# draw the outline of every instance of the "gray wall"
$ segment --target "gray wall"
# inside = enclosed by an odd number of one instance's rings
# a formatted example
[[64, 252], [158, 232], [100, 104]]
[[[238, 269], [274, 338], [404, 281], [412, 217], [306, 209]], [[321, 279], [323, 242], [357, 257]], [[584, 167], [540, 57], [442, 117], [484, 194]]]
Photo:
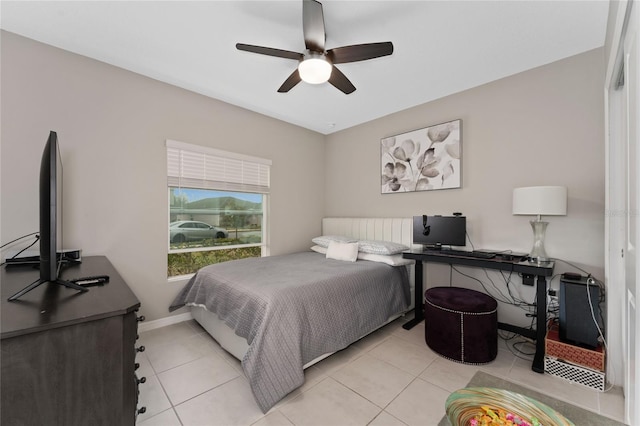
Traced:
[[[468, 90], [327, 136], [325, 212], [327, 216], [411, 216], [425, 214], [450, 214], [457, 211], [466, 214], [468, 232], [475, 247], [528, 252], [534, 242], [528, 216], [512, 216], [512, 189], [520, 186], [563, 185], [568, 187], [568, 216], [548, 217], [546, 248], [549, 256], [566, 260], [587, 270], [600, 279], [604, 279], [604, 238], [605, 174], [603, 81], [604, 77], [604, 52], [601, 48]], [[427, 192], [380, 194], [380, 139], [454, 119], [462, 119], [462, 188]], [[429, 285], [449, 284], [449, 267], [435, 265], [427, 268]], [[477, 283], [456, 273], [453, 283], [478, 288]], [[558, 261], [556, 271], [560, 272], [574, 269]], [[533, 300], [531, 289], [518, 287], [529, 300]], [[483, 273], [462, 269], [489, 283]], [[493, 275], [494, 281], [501, 283], [501, 276]], [[529, 321], [518, 313], [518, 319]]]
[[265, 158], [272, 159], [272, 193], [270, 197], [270, 246], [272, 255], [309, 248], [309, 240], [320, 232], [324, 206], [324, 139], [323, 135], [236, 107], [93, 60], [48, 46], [7, 32], [2, 32], [1, 161], [1, 239], [2, 243], [38, 230], [38, 177], [41, 153], [50, 129], [58, 132], [64, 165], [64, 234], [66, 247], [82, 248], [84, 255], [106, 255], [129, 284], [142, 303], [142, 312], [151, 320], [168, 316], [167, 307], [183, 283], [166, 281], [168, 222], [165, 139], [172, 139]]
[[[602, 93], [605, 51], [598, 49], [469, 90], [326, 136], [2, 31], [1, 190], [0, 229], [2, 243], [37, 229], [37, 174], [42, 148], [49, 130], [59, 131], [65, 172], [65, 246], [82, 248], [85, 255], [107, 255], [143, 303], [143, 312], [150, 320], [168, 316], [166, 307], [184, 282], [166, 282], [166, 236], [167, 208], [165, 139], [172, 139], [272, 159], [271, 254], [279, 254], [308, 248], [310, 238], [319, 233], [322, 216], [411, 216], [425, 213], [446, 214], [461, 210], [468, 218], [468, 230], [475, 247], [528, 251], [533, 241], [528, 217], [511, 215], [512, 188], [533, 185], [566, 185], [569, 189], [568, 216], [550, 217], [546, 247], [549, 255], [576, 264], [603, 280], [604, 256], [604, 115]], [[463, 183], [461, 189], [403, 194], [380, 194], [380, 138], [458, 118], [462, 119]], [[430, 285], [449, 282], [449, 270], [442, 265], [426, 268]], [[500, 307], [514, 322], [525, 321], [521, 312]], [[454, 283], [474, 288], [476, 282], [455, 274]], [[517, 286], [523, 297], [532, 300], [532, 289]], [[559, 262], [557, 272], [573, 269]]]

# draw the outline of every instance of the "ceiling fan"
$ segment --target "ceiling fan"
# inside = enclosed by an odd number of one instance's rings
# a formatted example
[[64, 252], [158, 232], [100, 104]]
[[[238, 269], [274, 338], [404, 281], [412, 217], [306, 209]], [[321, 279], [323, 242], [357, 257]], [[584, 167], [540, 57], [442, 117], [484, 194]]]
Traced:
[[339, 64], [366, 60], [393, 54], [393, 46], [391, 42], [368, 43], [341, 47], [325, 50], [325, 30], [322, 4], [314, 0], [303, 0], [303, 32], [306, 49], [305, 54], [273, 48], [237, 43], [236, 48], [243, 51], [289, 59], [298, 60], [299, 64], [297, 69], [288, 77], [278, 90], [281, 94], [287, 92], [301, 81], [313, 84], [319, 84], [327, 81], [345, 94], [349, 94], [357, 90], [351, 82], [335, 65]]

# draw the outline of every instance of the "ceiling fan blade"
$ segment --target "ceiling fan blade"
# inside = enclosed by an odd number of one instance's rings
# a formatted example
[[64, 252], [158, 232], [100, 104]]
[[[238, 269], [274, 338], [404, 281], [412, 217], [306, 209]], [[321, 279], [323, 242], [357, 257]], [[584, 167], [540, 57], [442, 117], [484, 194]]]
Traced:
[[357, 89], [355, 87], [345, 75], [334, 66], [333, 65], [331, 75], [328, 81], [332, 85], [346, 94], [349, 94], [355, 91]]
[[303, 32], [306, 48], [315, 52], [324, 52], [325, 41], [326, 39], [323, 12], [322, 4], [314, 0], [303, 0]]
[[327, 53], [327, 58], [334, 64], [354, 62], [366, 60], [393, 54], [393, 44], [390, 42], [381, 42], [379, 43], [372, 43], [340, 47], [328, 50]]
[[290, 90], [301, 81], [301, 78], [299, 74], [298, 69], [295, 69], [293, 73], [288, 77], [278, 90], [279, 93], [285, 93], [289, 91]]
[[260, 54], [288, 59], [301, 60], [303, 59], [303, 54], [295, 52], [285, 50], [266, 47], [245, 44], [241, 43], [237, 43], [235, 47], [239, 50]]

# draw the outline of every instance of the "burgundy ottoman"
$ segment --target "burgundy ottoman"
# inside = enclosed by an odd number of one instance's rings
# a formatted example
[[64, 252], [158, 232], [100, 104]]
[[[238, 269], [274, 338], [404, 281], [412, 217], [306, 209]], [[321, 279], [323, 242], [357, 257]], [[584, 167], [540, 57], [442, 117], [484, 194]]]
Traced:
[[425, 293], [424, 315], [425, 319], [425, 340], [428, 346], [435, 352], [448, 359], [467, 364], [482, 364], [490, 362], [497, 357], [497, 303], [494, 298], [484, 293], [469, 289], [454, 287], [435, 287], [428, 289]]

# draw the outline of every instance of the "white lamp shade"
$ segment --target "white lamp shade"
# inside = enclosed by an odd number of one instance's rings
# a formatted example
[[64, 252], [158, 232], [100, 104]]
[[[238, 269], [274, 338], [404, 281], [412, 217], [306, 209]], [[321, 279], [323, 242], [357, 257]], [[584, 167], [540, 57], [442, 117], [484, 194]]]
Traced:
[[332, 66], [328, 61], [321, 57], [314, 57], [303, 60], [299, 64], [298, 69], [301, 80], [311, 84], [320, 84], [328, 81], [332, 70]]
[[515, 188], [513, 191], [513, 215], [566, 215], [567, 211], [567, 188], [563, 186], [537, 186], [533, 187], [527, 187]]

